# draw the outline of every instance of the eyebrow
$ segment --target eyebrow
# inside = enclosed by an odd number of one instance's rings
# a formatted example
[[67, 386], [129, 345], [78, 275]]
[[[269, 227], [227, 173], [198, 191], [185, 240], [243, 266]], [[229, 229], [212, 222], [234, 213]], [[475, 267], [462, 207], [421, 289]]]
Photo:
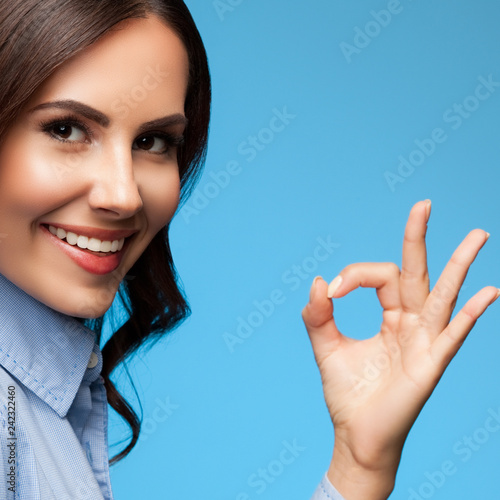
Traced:
[[[29, 113], [33, 113], [38, 110], [52, 108], [68, 110], [75, 112], [96, 123], [106, 128], [109, 127], [111, 121], [109, 117], [103, 113], [83, 103], [73, 100], [59, 100], [40, 104], [29, 110]], [[172, 115], [153, 120], [142, 124], [139, 129], [139, 134], [150, 130], [153, 128], [165, 128], [176, 125], [180, 125], [187, 126], [188, 120], [184, 115], [177, 113]]]
[[32, 113], [38, 110], [52, 108], [68, 110], [75, 112], [95, 122], [104, 127], [108, 127], [110, 123], [110, 119], [104, 114], [85, 104], [72, 100], [60, 100], [40, 104], [31, 109], [28, 113]]
[[180, 114], [175, 114], [150, 121], [143, 124], [139, 127], [139, 133], [147, 132], [153, 129], [163, 129], [168, 128], [173, 126], [182, 125], [184, 129], [187, 126], [188, 120], [184, 115]]

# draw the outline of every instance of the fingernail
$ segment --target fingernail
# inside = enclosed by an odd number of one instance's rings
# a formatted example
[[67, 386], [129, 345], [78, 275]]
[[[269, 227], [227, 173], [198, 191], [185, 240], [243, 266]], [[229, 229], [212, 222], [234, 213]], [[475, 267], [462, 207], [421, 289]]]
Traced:
[[332, 298], [333, 296], [340, 286], [342, 282], [342, 278], [339, 274], [329, 285], [328, 290], [328, 298]]
[[426, 199], [428, 200], [425, 200], [426, 204], [426, 216], [427, 220], [429, 219], [431, 210], [432, 203], [430, 199]]
[[490, 233], [486, 232], [486, 239], [489, 239], [490, 235]]
[[497, 295], [495, 301], [499, 296], [500, 298], [500, 289], [497, 289]]
[[316, 288], [318, 282], [322, 279], [321, 276], [316, 276], [313, 281], [310, 292], [310, 298], [309, 296], [310, 301], [311, 301]]

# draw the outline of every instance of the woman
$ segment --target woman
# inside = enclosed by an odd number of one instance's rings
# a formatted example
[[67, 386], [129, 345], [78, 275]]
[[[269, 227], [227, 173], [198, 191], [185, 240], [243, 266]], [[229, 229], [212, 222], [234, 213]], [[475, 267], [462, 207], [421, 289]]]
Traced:
[[[114, 368], [142, 344], [177, 326], [189, 310], [178, 286], [168, 243], [168, 225], [179, 203], [198, 177], [205, 156], [210, 104], [210, 82], [203, 44], [182, 1], [49, 0], [43, 3], [16, 0], [1, 8], [0, 177], [0, 232], [7, 235], [0, 246], [1, 326], [0, 387], [2, 402], [2, 471], [9, 479], [0, 488], [2, 498], [111, 498], [106, 439], [106, 401], [127, 420], [133, 431], [132, 441], [110, 463], [125, 457], [137, 442], [140, 426], [137, 416], [109, 379]], [[330, 498], [336, 494], [331, 481], [345, 498], [386, 498], [392, 488], [404, 440], [417, 414], [476, 319], [498, 295], [497, 288], [487, 287], [474, 296], [447, 327], [454, 302], [468, 268], [488, 236], [481, 230], [473, 231], [464, 241], [429, 296], [424, 237], [431, 204], [420, 201], [411, 212], [406, 231], [402, 275], [393, 264], [358, 264], [348, 267], [329, 286], [321, 279], [315, 280], [303, 316], [312, 341], [336, 435], [332, 464], [314, 498]], [[375, 287], [385, 311], [381, 334], [360, 343], [343, 338], [334, 325], [330, 296], [340, 297], [359, 286]], [[118, 292], [129, 317], [99, 352], [102, 318]], [[382, 354], [389, 360], [387, 372], [368, 384], [362, 384], [361, 360]]]

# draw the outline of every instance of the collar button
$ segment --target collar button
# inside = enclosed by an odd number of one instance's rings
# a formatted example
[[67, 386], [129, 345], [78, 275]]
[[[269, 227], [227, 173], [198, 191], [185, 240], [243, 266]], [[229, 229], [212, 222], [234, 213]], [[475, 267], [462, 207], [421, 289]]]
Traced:
[[98, 365], [98, 357], [95, 352], [92, 352], [87, 367], [89, 369], [91, 369]]

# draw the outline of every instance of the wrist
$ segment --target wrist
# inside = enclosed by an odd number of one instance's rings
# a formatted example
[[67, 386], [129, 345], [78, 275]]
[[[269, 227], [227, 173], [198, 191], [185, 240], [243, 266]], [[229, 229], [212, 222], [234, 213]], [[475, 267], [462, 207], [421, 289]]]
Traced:
[[369, 461], [355, 456], [350, 447], [336, 438], [332, 460], [327, 475], [328, 479], [346, 500], [386, 500], [394, 489], [396, 474], [400, 460], [401, 452], [387, 453], [379, 457], [370, 457]]

